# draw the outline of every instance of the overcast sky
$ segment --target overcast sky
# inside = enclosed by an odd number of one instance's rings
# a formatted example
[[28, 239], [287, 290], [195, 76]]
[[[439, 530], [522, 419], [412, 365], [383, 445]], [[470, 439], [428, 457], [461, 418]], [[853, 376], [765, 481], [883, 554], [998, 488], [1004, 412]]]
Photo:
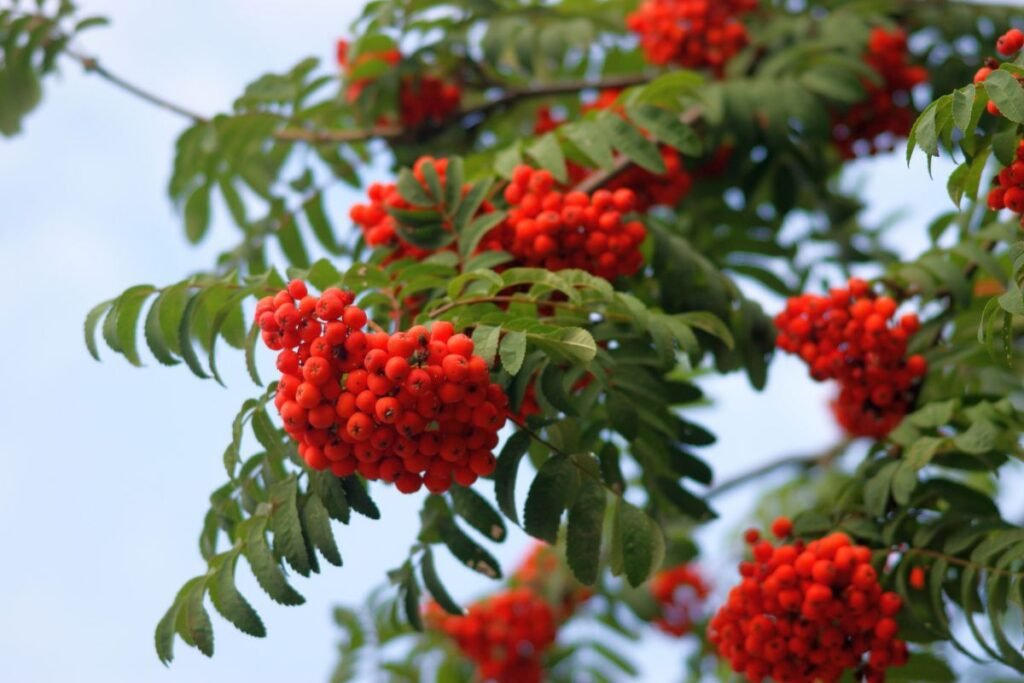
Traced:
[[[416, 533], [419, 499], [376, 489], [385, 519], [337, 529], [345, 566], [294, 584], [309, 600], [299, 608], [279, 607], [260, 592], [246, 569], [239, 570], [241, 588], [263, 615], [270, 636], [262, 642], [241, 634], [214, 614], [217, 654], [211, 661], [177, 642], [177, 659], [169, 669], [159, 664], [152, 647], [152, 630], [183, 581], [205, 570], [195, 543], [210, 492], [223, 482], [221, 458], [238, 405], [255, 392], [237, 355], [222, 358], [228, 389], [152, 362], [140, 370], [107, 352], [101, 365], [89, 359], [80, 336], [86, 310], [135, 283], [167, 284], [210, 264], [218, 250], [234, 241], [234, 229], [220, 215], [209, 239], [199, 247], [188, 246], [165, 193], [174, 143], [184, 121], [140, 102], [66, 62], [62, 77], [46, 82], [46, 101], [15, 141], [0, 141], [0, 289], [5, 296], [6, 333], [0, 336], [0, 358], [6, 359], [6, 390], [0, 393], [5, 442], [0, 448], [0, 512], [5, 552], [0, 568], [0, 681], [93, 683], [325, 681], [335, 657], [330, 605], [358, 603], [404, 556]], [[235, 0], [163, 3], [81, 0], [84, 10], [113, 17], [113, 27], [90, 32], [79, 47], [119, 74], [200, 112], [224, 111], [249, 79], [265, 71], [284, 69], [308, 54], [331, 60], [334, 40], [343, 34], [359, 2]], [[772, 368], [769, 390], [758, 395], [738, 376], [704, 383], [718, 405], [696, 416], [719, 434], [719, 442], [704, 453], [722, 478], [784, 455], [825, 448], [839, 438], [825, 406], [832, 390], [809, 380], [802, 365], [780, 358]], [[861, 185], [872, 203], [871, 220], [907, 210], [892, 241], [913, 253], [926, 245], [924, 226], [948, 205], [941, 165], [933, 182], [921, 168], [909, 170], [898, 156], [851, 165], [846, 182]], [[755, 497], [749, 489], [718, 501], [724, 518], [701, 535], [712, 551], [707, 574], [732, 581], [736, 531]], [[635, 653], [649, 683], [667, 683], [678, 678], [679, 643], [654, 634]], [[446, 560], [441, 570], [461, 599], [486, 591], [488, 582]], [[527, 541], [518, 534], [496, 551], [502, 562], [515, 563]], [[331, 199], [340, 227], [355, 196], [339, 188]]]

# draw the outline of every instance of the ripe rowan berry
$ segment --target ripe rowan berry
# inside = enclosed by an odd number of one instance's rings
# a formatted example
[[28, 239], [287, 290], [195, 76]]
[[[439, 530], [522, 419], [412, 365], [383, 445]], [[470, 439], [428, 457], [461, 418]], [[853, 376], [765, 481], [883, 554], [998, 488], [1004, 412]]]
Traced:
[[[734, 670], [757, 682], [769, 676], [777, 683], [813, 683], [839, 680], [846, 670], [861, 671], [870, 680], [876, 680], [888, 667], [902, 665], [906, 660], [906, 645], [897, 639], [896, 616], [903, 603], [895, 593], [883, 592], [871, 567], [871, 550], [853, 544], [844, 534], [836, 533], [806, 543], [801, 540], [771, 548], [772, 552], [757, 551], [765, 541], [756, 541], [754, 561], [740, 563], [742, 582], [731, 590], [727, 600], [709, 622], [708, 639]], [[788, 520], [777, 520], [784, 528]]]
[[721, 75], [725, 64], [748, 43], [747, 31], [739, 19], [745, 14], [757, 8], [757, 0], [720, 0], [713, 2], [702, 0], [645, 0], [636, 11], [627, 16], [627, 27], [639, 36], [640, 44], [648, 61], [658, 65], [674, 64], [689, 69], [709, 68], [717, 75]]
[[542, 659], [555, 640], [557, 629], [557, 616], [552, 606], [528, 587], [513, 588], [472, 604], [463, 616], [449, 615], [433, 602], [426, 609], [426, 622], [450, 637], [465, 656], [477, 665], [479, 679], [501, 683], [540, 683], [543, 677]]
[[1016, 28], [1012, 28], [1002, 35], [997, 41], [996, 49], [1002, 55], [1008, 57], [1013, 55], [1019, 51], [1024, 47], [1024, 32]]
[[[369, 479], [381, 479], [406, 492], [416, 491], [426, 482], [431, 492], [442, 493], [454, 483], [466, 485], [492, 473], [496, 462], [491, 451], [498, 443], [497, 432], [504, 426], [509, 402], [501, 386], [490, 383], [487, 362], [473, 354], [473, 342], [464, 335], [455, 335], [450, 323], [437, 323], [429, 329], [419, 325], [406, 332], [366, 334], [361, 328], [367, 322], [365, 314], [354, 305], [351, 293], [328, 289], [315, 298], [293, 281], [287, 289], [258, 303], [255, 315], [271, 347], [281, 349], [276, 361], [282, 373], [274, 400], [289, 435], [297, 441], [299, 453], [312, 469], [329, 469], [338, 476], [348, 476], [356, 472]], [[293, 294], [313, 300], [296, 309]], [[300, 339], [295, 331], [301, 327], [306, 338]], [[455, 369], [446, 377], [445, 367]], [[424, 349], [436, 344], [428, 355]]]
[[927, 371], [927, 362], [919, 355], [905, 357], [909, 335], [919, 330], [921, 324], [915, 314], [906, 314], [893, 325], [897, 302], [888, 297], [875, 297], [867, 282], [851, 278], [846, 289], [835, 289], [827, 296], [807, 294], [790, 299], [785, 310], [776, 317], [777, 346], [784, 351], [798, 355], [809, 365], [812, 377], [817, 381], [838, 380], [840, 392], [833, 404], [833, 410], [839, 422], [850, 434], [882, 438], [897, 425], [913, 404], [917, 385]]
[[865, 79], [861, 82], [866, 92], [865, 97], [844, 111], [833, 113], [833, 138], [841, 155], [846, 158], [871, 155], [892, 149], [896, 140], [908, 136], [914, 121], [911, 93], [913, 88], [927, 79], [927, 70], [910, 64], [906, 33], [898, 29], [891, 32], [881, 28], [872, 29], [864, 58], [865, 63], [878, 74], [881, 84]]
[[650, 590], [660, 609], [659, 617], [653, 622], [661, 630], [670, 635], [681, 636], [691, 632], [694, 624], [701, 615], [701, 609], [710, 593], [710, 587], [696, 569], [690, 565], [681, 565], [660, 572], [653, 577], [650, 583]]

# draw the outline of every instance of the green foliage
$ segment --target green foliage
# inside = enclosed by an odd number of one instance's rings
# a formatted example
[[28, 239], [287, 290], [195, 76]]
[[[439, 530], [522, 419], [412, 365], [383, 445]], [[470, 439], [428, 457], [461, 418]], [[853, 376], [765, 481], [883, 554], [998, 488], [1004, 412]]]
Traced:
[[[100, 342], [133, 365], [185, 366], [196, 376], [222, 382], [216, 355], [221, 341], [243, 353], [248, 374], [258, 386], [258, 327], [249, 323], [252, 301], [279, 291], [288, 277], [352, 291], [376, 324], [397, 329], [445, 319], [469, 335], [510, 399], [513, 424], [493, 473], [494, 503], [478, 488], [427, 496], [409, 555], [361, 613], [339, 609], [334, 616], [345, 635], [333, 681], [354, 680], [365, 648], [405, 640], [405, 655], [380, 661], [382, 681], [466, 680], [471, 673], [421, 622], [424, 589], [447, 613], [462, 613], [435, 564], [435, 546], [443, 546], [464, 566], [497, 580], [504, 572], [485, 544], [506, 539], [506, 520], [558, 548], [576, 579], [600, 592], [594, 620], [627, 637], [634, 629], [615, 613], [620, 602], [645, 621], [656, 611], [642, 586], [660, 567], [694, 558], [693, 528], [717, 515], [709, 502], [715, 473], [700, 453], [716, 436], [690, 419], [703, 373], [743, 371], [754, 389], [765, 387], [776, 335], [771, 319], [748, 293], [751, 284], [783, 297], [814, 286], [823, 275], [871, 264], [886, 269], [878, 284], [925, 313], [910, 350], [926, 355], [930, 370], [905, 421], [847, 472], [799, 478], [771, 504], [801, 503], [796, 530], [809, 538], [837, 527], [893, 557], [885, 580], [905, 598], [902, 631], [915, 643], [948, 641], [961, 650], [1024, 672], [1018, 633], [1024, 539], [993, 502], [1001, 473], [1020, 457], [1024, 250], [1017, 225], [986, 210], [983, 187], [995, 168], [1013, 163], [1024, 117], [1021, 57], [971, 84], [976, 59], [993, 40], [992, 26], [1008, 26], [1015, 8], [961, 2], [765, 3], [750, 26], [751, 45], [726, 64], [720, 79], [672, 67], [653, 69], [625, 36], [625, 15], [636, 3], [576, 0], [537, 4], [502, 0], [369, 1], [353, 29], [348, 72], [340, 76], [311, 58], [253, 80], [226, 113], [193, 119], [177, 140], [169, 190], [190, 243], [206, 240], [223, 213], [239, 238], [209, 269], [167, 286], [135, 285], [86, 313], [84, 342], [99, 361]], [[305, 601], [289, 581], [343, 562], [332, 522], [382, 515], [362, 479], [309, 471], [268, 407], [277, 389], [272, 382], [264, 394], [243, 402], [222, 455], [227, 481], [212, 494], [198, 543], [207, 571], [186, 582], [155, 631], [160, 660], [170, 662], [176, 637], [210, 656], [214, 638], [205, 600], [241, 631], [262, 638], [265, 624], [234, 583], [242, 557], [270, 599], [291, 606]], [[928, 67], [937, 100], [920, 112], [906, 149], [958, 160], [946, 186], [955, 208], [928, 227], [929, 248], [913, 260], [898, 258], [884, 245], [883, 227], [864, 223], [861, 202], [836, 180], [844, 161], [833, 143], [833, 124], [882, 82], [863, 54], [873, 28], [909, 26], [915, 61]], [[510, 254], [486, 247], [507, 218], [504, 189], [516, 164], [546, 169], [568, 190], [593, 191], [632, 173], [664, 174], [667, 148], [677, 151], [696, 189], [679, 204], [643, 211], [645, 269], [610, 282], [582, 270], [521, 267]], [[0, 11], [0, 134], [17, 134], [62, 55], [117, 83], [98, 63], [69, 50], [69, 40], [103, 20], [78, 17], [73, 3], [61, 0]], [[416, 260], [353, 238], [332, 199], [338, 182], [358, 189], [380, 139], [387, 143], [404, 208], [386, 208], [398, 239], [432, 254]], [[552, 680], [620, 680], [637, 675], [633, 664], [598, 638], [560, 644], [547, 658]], [[460, 84], [463, 102], [448, 119], [401, 125], [402, 88], [426, 72]], [[932, 655], [918, 654], [894, 680], [954, 680], [952, 671]], [[580, 92], [617, 90], [613, 107], [588, 112]], [[540, 105], [567, 121], [549, 131], [535, 129]], [[407, 169], [423, 155], [448, 158], [445, 177], [430, 163]], [[519, 472], [532, 474], [525, 500], [515, 500]], [[927, 590], [909, 587], [915, 567], [928, 573]], [[407, 53], [395, 64], [381, 55], [400, 46]], [[835, 461], [845, 445], [806, 469]]]

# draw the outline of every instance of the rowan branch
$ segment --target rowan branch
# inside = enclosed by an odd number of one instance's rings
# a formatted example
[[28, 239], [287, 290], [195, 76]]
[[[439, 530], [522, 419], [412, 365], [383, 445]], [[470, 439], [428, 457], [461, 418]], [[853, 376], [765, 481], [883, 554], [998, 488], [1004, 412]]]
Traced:
[[822, 452], [808, 455], [789, 456], [773, 461], [724, 481], [708, 490], [705, 494], [705, 499], [710, 499], [745, 485], [777, 471], [792, 468], [804, 471], [819, 467], [829, 466], [845, 453], [852, 442], [852, 438], [845, 438], [838, 443]]
[[[599, 80], [576, 80], [524, 87], [506, 88], [500, 96], [479, 105], [462, 109], [452, 117], [461, 121], [487, 116], [495, 111], [509, 107], [524, 100], [568, 94], [590, 89], [604, 90], [625, 88], [646, 83], [651, 80], [651, 76], [643, 74]], [[322, 129], [286, 128], [276, 132], [275, 137], [280, 140], [309, 142], [314, 144], [329, 143], [349, 143], [380, 139], [389, 141], [409, 139], [415, 139], [423, 134], [431, 134], [444, 127], [432, 126], [411, 129], [398, 125], [386, 125], [363, 129]]]
[[101, 65], [97, 58], [85, 55], [72, 48], [66, 48], [62, 51], [69, 57], [81, 64], [87, 73], [91, 73], [99, 76], [111, 84], [136, 97], [153, 105], [189, 119], [195, 123], [206, 123], [210, 120], [204, 116], [144, 89], [116, 75]]

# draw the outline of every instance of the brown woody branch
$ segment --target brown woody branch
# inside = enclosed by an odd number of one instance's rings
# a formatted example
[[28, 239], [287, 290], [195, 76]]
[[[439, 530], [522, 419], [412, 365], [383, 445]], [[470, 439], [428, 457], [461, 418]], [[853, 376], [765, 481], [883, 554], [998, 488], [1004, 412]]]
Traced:
[[[519, 88], [506, 88], [499, 97], [476, 106], [462, 109], [453, 117], [462, 120], [478, 117], [484, 117], [525, 100], [568, 94], [590, 89], [619, 89], [647, 83], [651, 79], [647, 74], [604, 79], [599, 81], [587, 80], [576, 80]], [[439, 127], [429, 127], [417, 129], [409, 129], [399, 125], [388, 125], [362, 129], [321, 129], [287, 128], [278, 131], [275, 135], [279, 140], [308, 142], [316, 144], [325, 143], [349, 143], [380, 139], [392, 141], [417, 138], [421, 134], [435, 132]]]

